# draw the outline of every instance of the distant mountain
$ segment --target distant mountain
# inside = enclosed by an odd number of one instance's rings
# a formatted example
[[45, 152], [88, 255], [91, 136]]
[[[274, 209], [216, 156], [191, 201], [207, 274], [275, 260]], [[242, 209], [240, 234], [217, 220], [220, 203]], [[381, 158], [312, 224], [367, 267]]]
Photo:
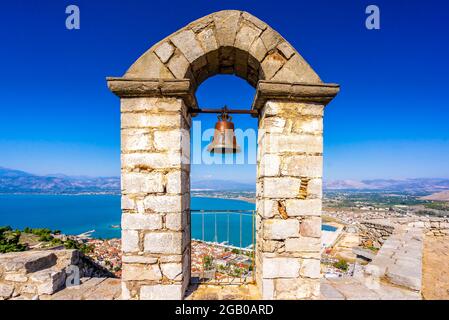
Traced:
[[202, 180], [200, 181], [192, 181], [191, 186], [192, 191], [204, 190], [223, 191], [255, 191], [255, 184], [235, 182], [236, 181], [220, 180]]
[[0, 167], [0, 178], [4, 177], [7, 178], [15, 178], [20, 177], [33, 176], [30, 174], [22, 171], [10, 169]]
[[[54, 174], [42, 176], [36, 175], [22, 171], [4, 168], [0, 167], [0, 193], [31, 193], [54, 194], [100, 193], [109, 193], [120, 194], [120, 177], [104, 177], [68, 176], [61, 174]], [[325, 191], [340, 190], [367, 191], [417, 192], [426, 194], [430, 194], [439, 192], [449, 190], [449, 179], [428, 178], [421, 178], [417, 179], [409, 179], [397, 180], [391, 179], [359, 180], [345, 180], [325, 181], [323, 187]], [[191, 187], [192, 191], [206, 190], [217, 191], [255, 191], [255, 183], [244, 183], [227, 180], [193, 180]]]
[[444, 191], [435, 193], [432, 194], [421, 198], [423, 200], [441, 201], [448, 201], [449, 203], [449, 189], [448, 191]]
[[73, 177], [62, 175], [48, 175], [44, 176], [34, 175], [26, 172], [4, 168], [0, 167], [0, 193], [31, 193], [54, 194], [67, 194], [90, 193], [112, 193], [116, 194], [120, 193], [120, 177]]
[[323, 188], [326, 190], [364, 190], [387, 191], [398, 191], [421, 192], [427, 192], [431, 193], [440, 191], [449, 190], [449, 179], [429, 178], [418, 178], [416, 179], [404, 179], [400, 180], [388, 179], [379, 179], [355, 181], [356, 180], [347, 180], [325, 181]]

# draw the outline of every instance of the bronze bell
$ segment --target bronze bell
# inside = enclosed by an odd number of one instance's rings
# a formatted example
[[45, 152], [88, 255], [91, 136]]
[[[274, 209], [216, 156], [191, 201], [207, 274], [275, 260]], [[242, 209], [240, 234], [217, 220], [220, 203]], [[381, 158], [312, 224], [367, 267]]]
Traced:
[[215, 126], [215, 130], [213, 139], [211, 143], [207, 148], [208, 151], [212, 153], [234, 154], [240, 152], [240, 148], [237, 144], [236, 138], [234, 132], [234, 125], [232, 121], [232, 117], [227, 114], [225, 108], [222, 114], [218, 116], [218, 121]]

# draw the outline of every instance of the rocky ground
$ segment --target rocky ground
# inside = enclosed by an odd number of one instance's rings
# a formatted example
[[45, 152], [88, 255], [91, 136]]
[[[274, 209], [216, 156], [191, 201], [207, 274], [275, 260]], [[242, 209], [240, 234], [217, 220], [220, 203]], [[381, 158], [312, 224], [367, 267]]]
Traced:
[[427, 235], [424, 240], [423, 267], [423, 285], [422, 294], [424, 299], [437, 300], [449, 300], [449, 271], [448, 267], [449, 263], [449, 236], [439, 237], [431, 236]]

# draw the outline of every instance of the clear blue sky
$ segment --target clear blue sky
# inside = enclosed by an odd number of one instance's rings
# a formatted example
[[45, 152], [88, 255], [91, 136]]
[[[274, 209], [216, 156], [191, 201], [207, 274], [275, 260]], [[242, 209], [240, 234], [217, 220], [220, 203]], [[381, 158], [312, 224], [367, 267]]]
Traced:
[[[10, 1], [3, 3], [0, 12], [0, 63], [2, 74], [0, 81], [0, 166], [20, 169], [40, 174], [61, 173], [76, 175], [120, 175], [119, 100], [107, 90], [105, 76], [121, 76], [136, 59], [156, 42], [197, 18], [222, 9], [243, 9], [265, 21], [284, 36], [308, 61], [324, 81], [342, 84], [341, 94], [325, 109], [325, 179], [342, 179], [425, 177], [449, 177], [449, 111], [447, 99], [449, 67], [449, 5], [444, 1], [361, 1], [339, 1], [331, 0], [267, 2], [259, 0], [234, 1], [230, 0], [155, 1], [133, 0], [87, 1], [83, 0], [48, 1]], [[220, 76], [209, 79], [199, 89], [197, 95], [202, 106], [250, 106], [254, 90], [242, 80], [235, 77]], [[255, 166], [194, 166], [192, 174], [194, 179], [219, 178], [252, 181], [255, 176]], [[81, 10], [81, 31], [65, 30], [65, 7], [70, 4], [78, 4]], [[381, 10], [381, 31], [370, 31], [365, 28], [365, 9], [368, 4], [377, 4]], [[237, 117], [236, 125], [244, 128], [257, 126], [253, 119]], [[200, 116], [204, 128], [214, 125], [214, 117]]]

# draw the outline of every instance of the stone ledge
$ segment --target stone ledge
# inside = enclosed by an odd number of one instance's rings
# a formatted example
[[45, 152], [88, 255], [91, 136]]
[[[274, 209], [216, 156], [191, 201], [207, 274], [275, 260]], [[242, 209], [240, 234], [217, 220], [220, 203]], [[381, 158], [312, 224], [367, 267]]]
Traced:
[[181, 98], [188, 107], [192, 109], [198, 109], [195, 94], [195, 90], [189, 79], [155, 79], [108, 77], [107, 79], [108, 87], [112, 92], [121, 98], [152, 97], [168, 97]]
[[257, 88], [256, 95], [253, 104], [252, 109], [257, 110], [264, 106], [267, 100], [283, 100], [293, 102], [293, 101], [300, 102], [314, 102], [326, 105], [337, 95], [340, 90], [340, 86], [337, 84], [323, 84], [301, 83], [294, 83], [271, 81], [259, 81]]

